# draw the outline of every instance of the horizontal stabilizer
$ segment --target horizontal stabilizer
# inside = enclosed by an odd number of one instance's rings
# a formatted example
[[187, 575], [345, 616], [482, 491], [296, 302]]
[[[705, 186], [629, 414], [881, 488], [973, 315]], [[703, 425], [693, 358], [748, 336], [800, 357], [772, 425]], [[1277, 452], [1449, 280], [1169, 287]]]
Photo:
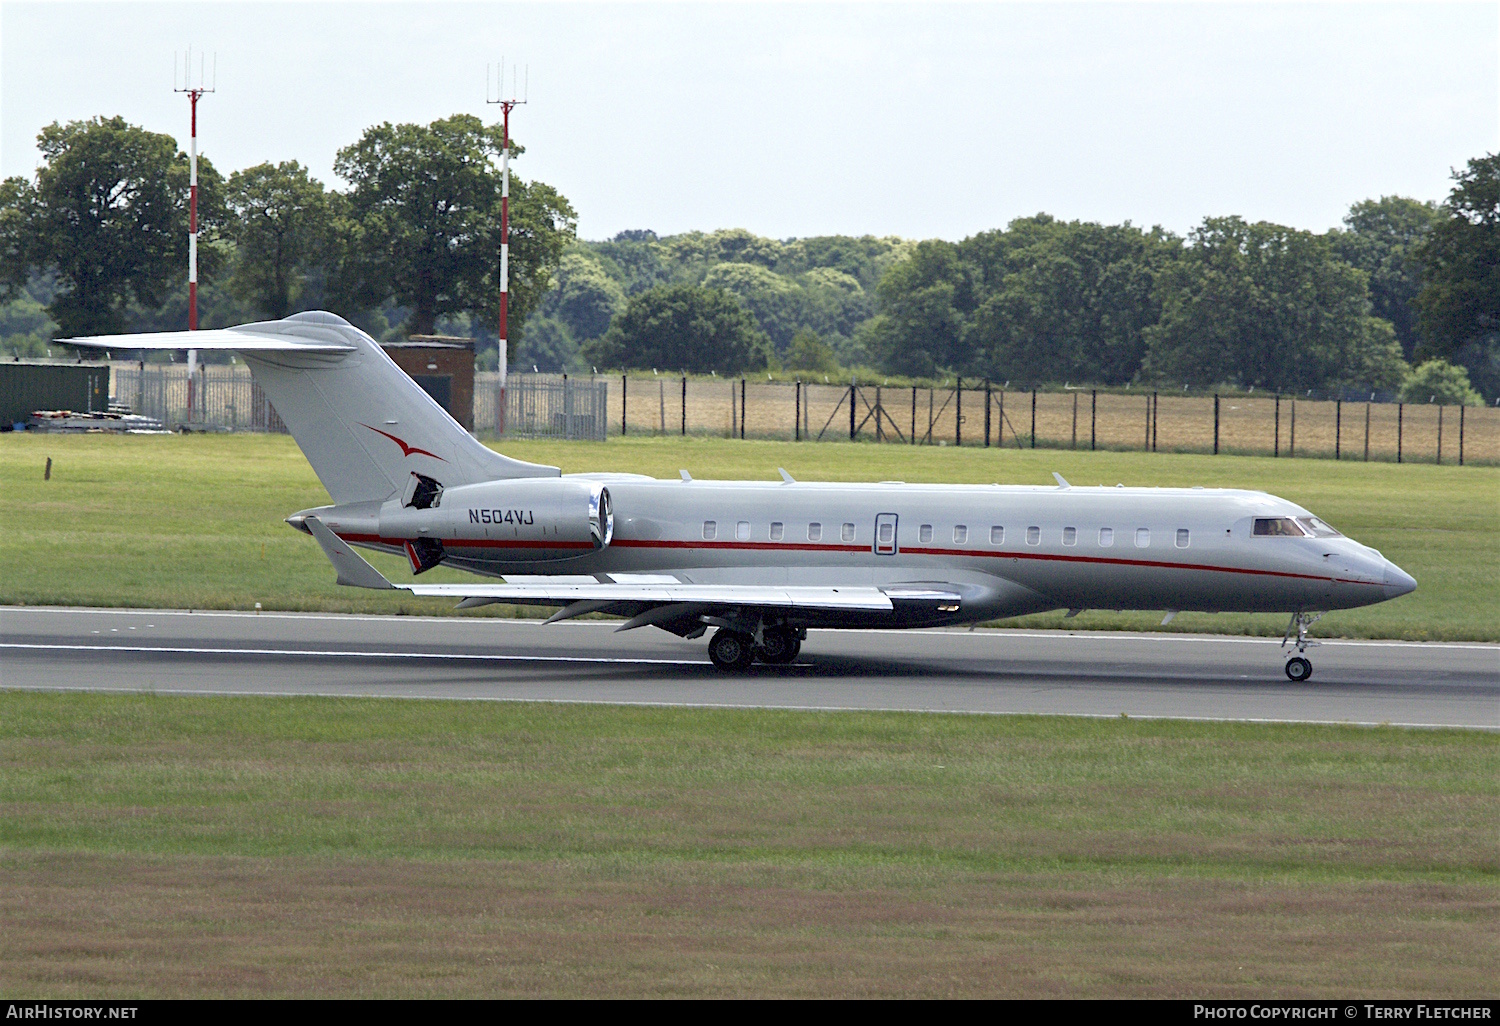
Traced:
[[116, 351], [139, 350], [177, 350], [194, 349], [207, 351], [348, 353], [356, 350], [353, 345], [332, 340], [326, 341], [295, 335], [248, 331], [237, 329], [207, 329], [194, 331], [138, 333], [55, 339], [57, 343], [90, 348]]
[[309, 531], [318, 542], [337, 571], [337, 584], [381, 590], [394, 590], [394, 586], [378, 571], [335, 534], [315, 516], [307, 516], [304, 522]]

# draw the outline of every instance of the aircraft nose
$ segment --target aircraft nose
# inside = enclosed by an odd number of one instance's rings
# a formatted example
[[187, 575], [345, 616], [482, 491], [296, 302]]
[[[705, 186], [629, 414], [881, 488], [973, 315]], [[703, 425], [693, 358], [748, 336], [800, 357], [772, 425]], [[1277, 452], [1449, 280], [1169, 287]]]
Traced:
[[1387, 599], [1395, 598], [1410, 593], [1416, 589], [1417, 583], [1411, 576], [1388, 560], [1385, 563], [1385, 581], [1383, 591]]

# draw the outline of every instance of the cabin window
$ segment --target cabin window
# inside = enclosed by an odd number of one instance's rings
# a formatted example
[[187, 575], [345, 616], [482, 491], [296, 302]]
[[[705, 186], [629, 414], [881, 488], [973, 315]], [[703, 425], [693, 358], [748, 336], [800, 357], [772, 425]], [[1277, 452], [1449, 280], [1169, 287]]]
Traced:
[[1063, 544], [1069, 546], [1076, 545], [1077, 539], [1077, 529], [1071, 526], [1063, 528], [1062, 540]]
[[1258, 518], [1254, 519], [1252, 535], [1257, 536], [1285, 536], [1300, 537], [1306, 534], [1292, 517], [1281, 517], [1279, 518]]
[[751, 532], [751, 526], [749, 521], [739, 521], [736, 526], [736, 539], [740, 541], [745, 541], [749, 540]]
[[933, 529], [931, 524], [922, 524], [919, 528], [919, 542], [923, 543], [927, 543], [931, 542], [933, 534]]
[[808, 524], [807, 537], [809, 541], [818, 541], [821, 539], [822, 529], [821, 523], [813, 522]]
[[894, 526], [889, 520], [882, 520], [878, 527], [878, 541], [881, 546], [890, 546], [893, 540]]
[[997, 546], [1003, 545], [1004, 541], [1004, 528], [1001, 526], [992, 526], [990, 530], [990, 545]]
[[855, 525], [852, 523], [843, 523], [841, 531], [842, 542], [855, 542]]
[[1100, 547], [1112, 547], [1114, 538], [1114, 533], [1112, 528], [1106, 527], [1100, 529], [1098, 533], [1098, 543]]
[[1343, 537], [1340, 533], [1316, 517], [1296, 517], [1297, 523], [1306, 531], [1316, 537]]
[[702, 536], [704, 540], [713, 540], [716, 536], [716, 521], [709, 520], [703, 523]]
[[953, 529], [953, 542], [956, 544], [966, 544], [967, 540], [967, 525], [955, 525]]
[[1138, 548], [1147, 548], [1150, 544], [1150, 532], [1148, 528], [1143, 527], [1137, 529], [1135, 533], [1135, 546]]
[[1189, 547], [1190, 541], [1190, 533], [1189, 529], [1177, 529], [1175, 543], [1177, 548], [1185, 548]]
[[782, 522], [771, 522], [769, 532], [769, 537], [771, 541], [781, 541], [784, 536], [784, 526]]
[[1040, 540], [1040, 530], [1039, 526], [1028, 526], [1026, 533], [1026, 541], [1028, 545], [1038, 545]]

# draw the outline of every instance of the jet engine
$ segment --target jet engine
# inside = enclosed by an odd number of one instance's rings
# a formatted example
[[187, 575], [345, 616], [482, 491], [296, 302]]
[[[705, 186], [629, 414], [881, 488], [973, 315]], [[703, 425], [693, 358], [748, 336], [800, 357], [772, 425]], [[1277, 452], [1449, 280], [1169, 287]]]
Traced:
[[424, 541], [477, 550], [516, 550], [512, 558], [528, 560], [570, 558], [609, 546], [613, 533], [613, 514], [608, 489], [596, 482], [551, 478], [511, 479], [444, 488], [434, 480], [414, 474], [401, 499], [388, 501], [380, 506], [378, 532], [382, 539], [397, 539], [414, 544], [420, 553]]

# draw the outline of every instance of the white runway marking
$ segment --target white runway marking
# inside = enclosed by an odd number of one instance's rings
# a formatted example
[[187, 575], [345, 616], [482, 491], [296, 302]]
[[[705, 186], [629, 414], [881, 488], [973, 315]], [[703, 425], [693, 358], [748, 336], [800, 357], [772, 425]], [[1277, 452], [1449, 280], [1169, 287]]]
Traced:
[[62, 651], [85, 651], [225, 655], [255, 655], [344, 658], [501, 661], [540, 661], [547, 662], [710, 666], [705, 660], [678, 660], [629, 657], [605, 657], [427, 652], [243, 648], [149, 646], [19, 643], [0, 643], [0, 649], [20, 649]]

